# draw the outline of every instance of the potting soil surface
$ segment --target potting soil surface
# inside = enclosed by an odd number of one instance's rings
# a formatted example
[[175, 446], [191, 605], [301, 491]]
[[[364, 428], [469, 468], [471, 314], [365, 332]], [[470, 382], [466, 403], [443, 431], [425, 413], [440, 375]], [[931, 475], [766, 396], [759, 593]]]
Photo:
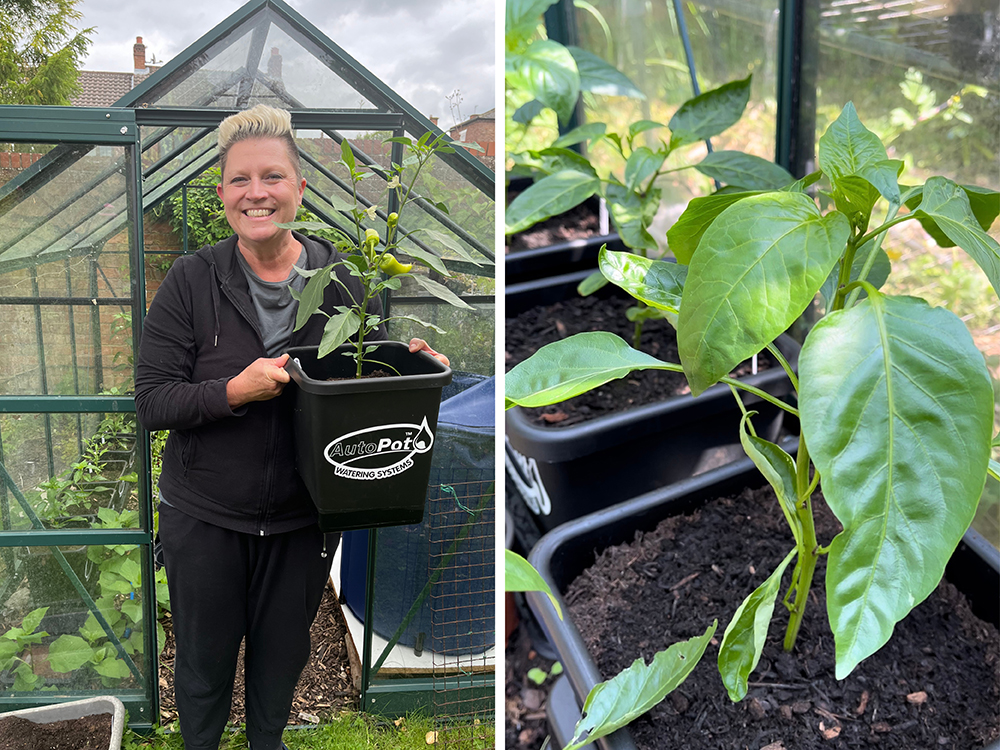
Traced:
[[113, 718], [110, 714], [103, 713], [95, 715], [41, 724], [37, 724], [27, 719], [19, 717], [0, 718], [0, 750], [108, 750], [111, 741]]
[[[582, 204], [560, 215], [545, 220], [522, 232], [512, 235], [508, 240], [506, 252], [510, 253], [522, 250], [531, 250], [557, 243], [594, 236], [599, 233], [599, 218], [589, 205]], [[508, 200], [512, 201], [516, 194], [508, 194]]]
[[[591, 295], [528, 310], [505, 322], [505, 365], [507, 370], [526, 359], [543, 346], [581, 332], [594, 331], [608, 331], [618, 335], [631, 344], [635, 325], [626, 319], [626, 310], [637, 303], [629, 297], [601, 298]], [[636, 372], [605, 384], [587, 393], [554, 405], [527, 410], [532, 420], [541, 425], [562, 427], [691, 392], [682, 373], [658, 370]], [[666, 320], [651, 320], [644, 323], [639, 349], [662, 361], [679, 363], [675, 330]], [[731, 374], [734, 378], [752, 373], [752, 361], [740, 364]], [[772, 367], [770, 356], [765, 352], [758, 356], [758, 371]]]
[[[346, 711], [356, 709], [358, 694], [352, 683], [345, 641], [346, 626], [333, 588], [328, 584], [324, 592], [319, 611], [310, 631], [311, 645], [310, 658], [299, 680], [288, 721], [289, 725], [301, 725], [325, 721]], [[167, 641], [160, 659], [160, 686], [161, 718], [166, 726], [177, 718], [173, 679], [174, 643], [168, 617], [164, 626], [167, 633]], [[241, 645], [230, 719], [231, 724], [245, 723], [244, 701], [243, 650]]]
[[[570, 585], [566, 597], [569, 610], [604, 678], [613, 676], [640, 656], [648, 664], [654, 653], [680, 640], [701, 634], [716, 617], [720, 624], [710, 647], [686, 681], [666, 699], [629, 726], [639, 748], [790, 750], [862, 748], [913, 750], [982, 748], [1000, 735], [1000, 633], [973, 615], [965, 598], [947, 580], [897, 625], [891, 641], [839, 683], [834, 676], [834, 640], [827, 620], [824, 591], [825, 557], [820, 558], [802, 628], [792, 654], [783, 652], [782, 641], [788, 616], [779, 598], [759, 666], [751, 675], [746, 699], [731, 704], [717, 671], [718, 645], [731, 617], [744, 598], [772, 572], [794, 543], [772, 492], [767, 488], [711, 503], [692, 516], [667, 519], [651, 532], [637, 535], [634, 542], [608, 549]], [[822, 501], [814, 498], [819, 542], [827, 545], [841, 527]]]

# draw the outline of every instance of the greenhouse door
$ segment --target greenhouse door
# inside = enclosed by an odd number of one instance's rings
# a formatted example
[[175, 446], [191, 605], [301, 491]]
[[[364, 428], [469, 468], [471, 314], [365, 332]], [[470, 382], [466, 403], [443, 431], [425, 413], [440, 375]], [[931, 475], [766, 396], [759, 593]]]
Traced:
[[0, 711], [111, 694], [124, 701], [133, 729], [151, 724], [158, 711], [157, 670], [158, 634], [154, 563], [148, 434], [135, 423], [133, 355], [145, 309], [138, 137], [134, 110], [55, 107], [0, 107], [0, 343]]

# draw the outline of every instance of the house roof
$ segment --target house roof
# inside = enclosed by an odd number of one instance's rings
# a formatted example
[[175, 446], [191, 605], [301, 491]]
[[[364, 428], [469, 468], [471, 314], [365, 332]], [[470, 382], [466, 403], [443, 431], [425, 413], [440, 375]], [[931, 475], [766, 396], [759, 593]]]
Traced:
[[477, 120], [482, 120], [495, 121], [495, 108], [494, 108], [480, 114], [473, 114], [466, 120], [450, 128], [451, 131], [464, 127]]
[[78, 82], [81, 88], [81, 92], [72, 98], [70, 103], [74, 106], [87, 107], [101, 107], [110, 106], [124, 96], [159, 68], [149, 67], [149, 73], [143, 74], [84, 70], [79, 72]]

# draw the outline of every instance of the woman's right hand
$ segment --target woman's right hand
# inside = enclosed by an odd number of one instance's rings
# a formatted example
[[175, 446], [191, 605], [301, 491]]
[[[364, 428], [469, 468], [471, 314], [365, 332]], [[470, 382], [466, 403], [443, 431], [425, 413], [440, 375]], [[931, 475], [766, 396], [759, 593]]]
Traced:
[[266, 401], [280, 395], [284, 387], [290, 380], [290, 376], [284, 367], [290, 356], [286, 353], [277, 358], [259, 358], [245, 368], [240, 374], [227, 382], [227, 398], [230, 408], [234, 409], [252, 401]]

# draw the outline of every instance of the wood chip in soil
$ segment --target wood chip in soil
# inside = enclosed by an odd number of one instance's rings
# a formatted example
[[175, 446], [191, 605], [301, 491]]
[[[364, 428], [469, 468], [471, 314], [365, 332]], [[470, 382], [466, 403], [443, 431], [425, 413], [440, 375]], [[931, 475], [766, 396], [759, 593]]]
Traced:
[[[702, 632], [716, 618], [720, 621], [716, 638], [688, 679], [669, 697], [629, 726], [638, 747], [647, 750], [674, 747], [695, 750], [783, 748], [798, 750], [877, 748], [884, 750], [975, 750], [1000, 738], [1000, 635], [995, 627], [976, 618], [963, 595], [947, 580], [898, 624], [890, 641], [841, 682], [834, 677], [834, 643], [827, 618], [823, 585], [826, 557], [821, 557], [799, 638], [791, 654], [781, 648], [788, 614], [779, 602], [757, 670], [750, 677], [750, 691], [742, 703], [730, 703], [717, 671], [718, 641], [740, 602], [771, 573], [794, 543], [770, 488], [709, 503], [691, 517], [666, 519], [653, 531], [637, 534], [635, 542], [609, 548], [567, 588], [567, 606], [602, 674], [609, 679], [639, 656], [648, 663], [655, 652]], [[827, 545], [841, 527], [817, 493], [813, 500], [819, 541]]]
[[[310, 631], [311, 645], [310, 657], [297, 685], [288, 721], [288, 725], [299, 725], [325, 721], [346, 711], [357, 710], [358, 693], [353, 686], [345, 640], [346, 625], [333, 588], [327, 584], [317, 616]], [[173, 681], [174, 642], [169, 617], [163, 620], [167, 638], [165, 647], [160, 659], [160, 685], [161, 719], [166, 725], [177, 718]], [[230, 720], [231, 725], [245, 723], [244, 701], [243, 650], [241, 645]]]

